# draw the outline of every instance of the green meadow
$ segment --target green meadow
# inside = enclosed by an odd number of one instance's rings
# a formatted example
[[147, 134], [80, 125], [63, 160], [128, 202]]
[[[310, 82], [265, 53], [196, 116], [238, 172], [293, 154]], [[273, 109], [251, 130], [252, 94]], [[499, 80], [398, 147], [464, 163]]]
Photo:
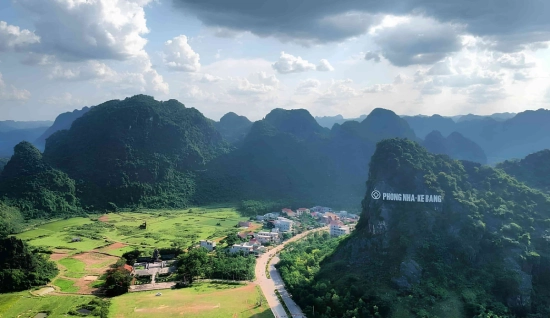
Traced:
[[11, 318], [15, 317], [24, 318], [33, 318], [39, 313], [44, 312], [49, 314], [49, 317], [65, 317], [69, 311], [77, 308], [80, 306], [88, 303], [96, 297], [92, 296], [77, 296], [67, 295], [59, 296], [55, 295], [37, 296], [33, 296], [28, 292], [19, 292], [21, 293], [0, 294], [0, 318]]
[[[130, 317], [135, 318], [156, 316], [161, 317], [173, 317], [177, 316], [203, 318], [247, 317], [264, 318], [270, 318], [274, 317], [259, 287], [254, 284], [242, 285], [235, 285], [211, 283], [198, 283], [189, 288], [172, 290], [149, 291], [129, 293], [112, 299], [109, 317], [114, 318]], [[159, 292], [163, 294], [159, 297], [155, 295]], [[259, 305], [261, 299], [262, 306]]]
[[[77, 217], [39, 225], [25, 232], [18, 234], [17, 237], [26, 241], [31, 245], [73, 251], [69, 254], [97, 250], [120, 257], [125, 252], [137, 248], [144, 250], [177, 246], [185, 248], [201, 239], [215, 239], [224, 237], [232, 230], [239, 221], [248, 220], [244, 217], [241, 217], [233, 207], [202, 207], [183, 210], [149, 210], [137, 212], [123, 212], [92, 216], [87, 218]], [[58, 262], [68, 268], [70, 272], [77, 274], [82, 273], [80, 264], [66, 259]], [[114, 243], [122, 243], [129, 246], [114, 249], [106, 247]], [[140, 225], [144, 223], [147, 225], [146, 229], [140, 229]], [[73, 238], [77, 238], [81, 241], [72, 242]]]

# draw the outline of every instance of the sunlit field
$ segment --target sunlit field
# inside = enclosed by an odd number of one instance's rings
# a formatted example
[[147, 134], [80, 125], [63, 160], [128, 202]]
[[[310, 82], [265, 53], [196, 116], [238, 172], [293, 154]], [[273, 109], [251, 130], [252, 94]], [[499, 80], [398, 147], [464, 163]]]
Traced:
[[[259, 305], [260, 297], [264, 297], [256, 284], [242, 285], [236, 285], [204, 283], [188, 288], [173, 290], [150, 291], [130, 293], [114, 298], [110, 310], [110, 318], [143, 317], [149, 317], [153, 316], [160, 317], [195, 317], [200, 318], [231, 317], [246, 317], [269, 318], [274, 317], [264, 298], [260, 307]], [[156, 296], [157, 292], [162, 292], [162, 296]]]

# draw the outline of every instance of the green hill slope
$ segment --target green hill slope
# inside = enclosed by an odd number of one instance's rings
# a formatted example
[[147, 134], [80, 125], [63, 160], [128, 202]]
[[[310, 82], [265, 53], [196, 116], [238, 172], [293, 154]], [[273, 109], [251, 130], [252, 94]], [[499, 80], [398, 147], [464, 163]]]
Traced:
[[229, 147], [214, 127], [212, 121], [206, 118], [195, 108], [187, 108], [176, 100], [162, 102], [145, 95], [139, 95], [121, 100], [113, 100], [94, 107], [81, 117], [75, 120], [69, 130], [60, 130], [47, 139], [44, 157], [47, 162], [66, 173], [72, 178], [76, 180], [83, 205], [90, 209], [106, 207], [107, 202], [111, 202], [118, 206], [179, 207], [188, 205], [195, 190], [193, 174], [195, 170], [200, 169], [209, 161], [227, 151]]
[[64, 173], [51, 167], [43, 160], [42, 155], [38, 149], [28, 142], [22, 142], [14, 147], [14, 154], [8, 162], [0, 175], [0, 193], [3, 199], [9, 204], [18, 207], [26, 218], [62, 216], [78, 213], [81, 209], [76, 194], [75, 182]]
[[550, 194], [550, 149], [547, 149], [531, 154], [520, 160], [510, 160], [496, 165], [496, 167], [502, 169], [507, 173], [531, 187], [539, 189]]

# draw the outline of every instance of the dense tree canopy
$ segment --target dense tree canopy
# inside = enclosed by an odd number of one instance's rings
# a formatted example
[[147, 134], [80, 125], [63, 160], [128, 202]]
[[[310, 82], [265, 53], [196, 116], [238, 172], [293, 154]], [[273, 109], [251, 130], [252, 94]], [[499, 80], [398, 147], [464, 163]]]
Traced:
[[[453, 160], [446, 156], [431, 154], [414, 142], [400, 139], [389, 139], [379, 143], [371, 161], [362, 216], [355, 232], [335, 249], [333, 254], [320, 263], [320, 268], [312, 280], [303, 264], [309, 262], [305, 256], [287, 263], [286, 283], [296, 290], [298, 304], [305, 308], [308, 317], [393, 317], [401, 315], [420, 317], [517, 317], [541, 318], [550, 315], [550, 238], [548, 231], [550, 220], [550, 198], [537, 190], [530, 189], [502, 171], [470, 162]], [[396, 202], [372, 199], [371, 192], [375, 189], [383, 193], [407, 193], [443, 195], [443, 203]], [[299, 291], [309, 289], [313, 292], [307, 294]], [[310, 315], [315, 305], [315, 315]]]
[[7, 238], [0, 238], [0, 292], [8, 292], [25, 290], [35, 286], [46, 285], [51, 279], [57, 275], [58, 270], [54, 262], [48, 260], [49, 256], [31, 248], [24, 242], [13, 237]]
[[0, 175], [0, 195], [2, 195], [6, 203], [18, 207], [26, 218], [29, 218], [74, 215], [80, 211], [79, 201], [76, 196], [76, 189], [74, 181], [64, 173], [56, 169], [51, 168], [43, 159], [40, 151], [31, 144], [27, 142], [21, 142], [14, 149], [14, 154]]

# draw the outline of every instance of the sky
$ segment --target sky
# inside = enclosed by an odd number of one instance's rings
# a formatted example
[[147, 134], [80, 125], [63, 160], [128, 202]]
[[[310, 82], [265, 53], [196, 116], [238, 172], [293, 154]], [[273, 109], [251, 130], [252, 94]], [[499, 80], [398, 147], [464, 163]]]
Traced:
[[60, 113], [138, 94], [148, 94], [159, 100], [176, 99], [215, 120], [231, 111], [257, 121], [275, 108], [293, 109], [305, 108], [314, 116], [332, 116], [340, 114], [347, 118], [359, 117], [378, 107], [390, 109], [400, 115], [437, 114], [448, 116], [473, 113], [519, 112], [528, 109], [549, 108], [550, 94], [550, 1], [544, 0], [275, 0], [6, 0], [0, 2], [0, 120], [53, 120]]

